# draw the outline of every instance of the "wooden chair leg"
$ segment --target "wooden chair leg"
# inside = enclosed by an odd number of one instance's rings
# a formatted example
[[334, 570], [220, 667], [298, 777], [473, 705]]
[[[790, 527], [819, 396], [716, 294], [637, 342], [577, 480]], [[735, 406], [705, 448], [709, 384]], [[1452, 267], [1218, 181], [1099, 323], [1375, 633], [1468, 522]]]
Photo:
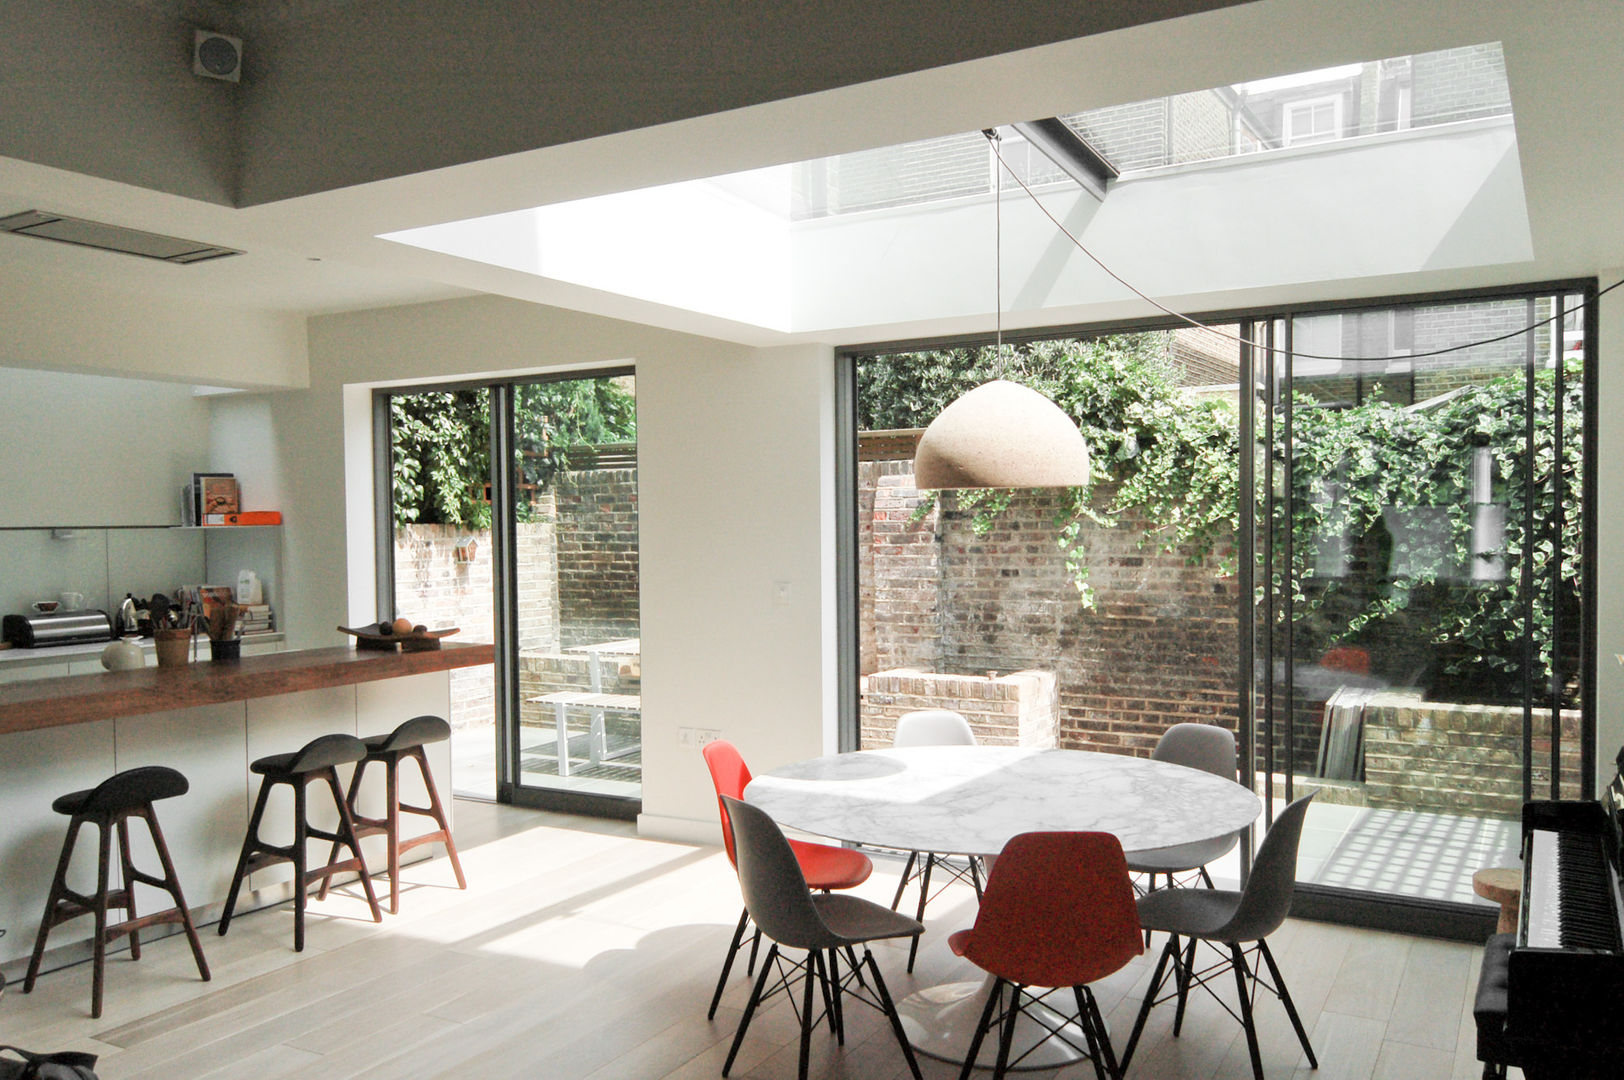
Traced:
[[[915, 920], [922, 922], [929, 895], [929, 888], [936, 857], [934, 853], [926, 853]], [[914, 970], [919, 945], [920, 935], [915, 934], [910, 941], [908, 962], [905, 970], [911, 974]]]
[[816, 970], [817, 950], [808, 950], [804, 962], [804, 980], [799, 1049], [798, 1080], [807, 1080], [809, 1069], [809, 1055], [812, 1030], [815, 1025], [812, 1009], [814, 985], [817, 981]]
[[143, 813], [163, 871], [167, 890], [173, 899], [175, 907], [178, 911], [202, 981], [211, 981], [211, 974], [191, 914], [185, 900], [177, 873], [155, 813], [149, 804]]
[[910, 851], [901, 874], [891, 905], [891, 910], [896, 911], [912, 874], [917, 860], [920, 853], [916, 851]]
[[78, 833], [84, 820], [76, 816], [71, 819], [48, 895], [45, 912], [40, 924], [24, 981], [23, 993], [31, 993], [38, 975], [49, 932], [54, 927], [57, 908], [65, 890], [65, 879]]
[[1170, 958], [1177, 964], [1177, 938], [1171, 936], [1159, 957], [1128, 1041], [1119, 1060], [1119, 1068], [1121, 1072], [1126, 1073], [1147, 1019], [1162, 983], [1164, 971]]
[[749, 918], [747, 909], [742, 912], [734, 933], [733, 938], [707, 1012], [707, 1020], [714, 1020], [716, 1012], [735, 958], [742, 947], [743, 936], [747, 927]]
[[400, 805], [398, 777], [399, 758], [391, 758], [384, 763], [386, 779], [386, 808], [385, 825], [387, 870], [389, 882], [390, 914], [398, 914], [400, 907]]
[[428, 763], [426, 753], [423, 747], [417, 747], [411, 752], [420, 770], [434, 820], [444, 835], [444, 845], [456, 879], [459, 889], [467, 889], [466, 881], [449, 823]]
[[1248, 986], [1250, 971], [1239, 943], [1230, 945], [1233, 970], [1240, 1000], [1240, 1012], [1255, 1080], [1265, 1080]]
[[987, 1033], [995, 1017], [997, 1006], [1002, 996], [1004, 982], [1003, 978], [996, 978], [989, 990], [985, 1005], [971, 1042], [959, 1076], [959, 1080], [970, 1080]]
[[323, 778], [327, 781], [338, 809], [340, 820], [338, 833], [353, 852], [358, 864], [359, 878], [375, 922], [382, 922], [382, 914], [357, 836], [353, 819], [343, 796], [335, 768], [328, 768]]
[[[131, 856], [127, 815], [121, 815], [117, 821], [117, 831], [121, 871], [124, 893], [123, 906], [128, 921], [134, 921], [137, 917], [135, 897], [135, 885], [133, 861]], [[128, 933], [131, 961], [139, 961], [141, 954], [139, 931], [132, 928]]]
[[922, 1080], [921, 1073], [912, 1048], [907, 1039], [898, 1011], [869, 948], [865, 945], [863, 961], [869, 969], [873, 982], [875, 994], [881, 1004], [882, 1010], [886, 1015], [914, 1080]]
[[724, 1063], [721, 1074], [724, 1078], [728, 1077], [749, 1025], [760, 1002], [768, 977], [778, 953], [777, 943], [771, 943], [763, 962], [745, 1009], [743, 1013], [728, 1055]]
[[113, 827], [109, 821], [99, 821], [98, 863], [96, 892], [93, 898], [93, 910], [94, 916], [92, 1018], [99, 1019], [102, 1013], [105, 962], [107, 939], [107, 916], [112, 837]]
[[293, 785], [295, 802], [294, 815], [294, 834], [292, 846], [292, 860], [294, 868], [294, 948], [295, 952], [302, 952], [304, 945], [305, 915], [307, 900], [306, 857], [307, 827], [307, 786], [309, 777], [297, 777]]
[[258, 843], [258, 832], [268, 800], [271, 783], [268, 779], [262, 779], [254, 809], [250, 817], [243, 844], [216, 932], [222, 936], [227, 933], [243, 880], [246, 876], [248, 863]]
[[1261, 939], [1258, 944], [1260, 954], [1269, 970], [1271, 977], [1311, 1067], [1317, 1070], [1318, 1064], [1308, 1036], [1297, 1011], [1278, 967], [1265, 941]]
[[[353, 817], [357, 814], [357, 803], [362, 777], [369, 760], [364, 758], [356, 763], [345, 799]], [[333, 840], [326, 865], [330, 866], [338, 861], [342, 844], [341, 840]], [[331, 875], [324, 875], [317, 896], [318, 901], [326, 900], [331, 884]]]

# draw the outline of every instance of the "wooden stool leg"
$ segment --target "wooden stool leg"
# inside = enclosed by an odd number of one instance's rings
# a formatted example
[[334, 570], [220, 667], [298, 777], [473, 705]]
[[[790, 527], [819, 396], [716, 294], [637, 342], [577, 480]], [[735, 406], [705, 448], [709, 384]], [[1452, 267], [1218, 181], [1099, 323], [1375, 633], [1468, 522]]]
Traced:
[[[125, 909], [127, 920], [134, 921], [137, 917], [135, 898], [135, 885], [133, 861], [131, 857], [127, 814], [121, 813], [117, 821], [117, 832], [122, 879], [124, 888], [124, 902], [121, 906]], [[131, 961], [138, 961], [141, 955], [139, 931], [132, 928], [128, 933]]]
[[399, 914], [400, 848], [400, 804], [398, 780], [399, 756], [393, 755], [384, 763], [386, 772], [386, 811], [385, 824], [387, 869], [390, 889], [390, 914]]
[[382, 914], [355, 830], [353, 818], [343, 797], [335, 768], [330, 768], [325, 771], [325, 777], [330, 787], [340, 815], [339, 834], [353, 851], [359, 866], [359, 876], [375, 922], [382, 922]]
[[295, 904], [294, 946], [295, 952], [302, 952], [304, 945], [305, 913], [307, 900], [306, 889], [307, 800], [306, 795], [307, 777], [296, 777], [293, 787], [295, 796], [293, 855]]
[[[347, 804], [353, 817], [356, 813], [358, 795], [364, 770], [368, 762], [366, 758], [356, 763], [346, 797]], [[325, 900], [329, 892], [331, 884], [331, 875], [324, 875], [317, 896], [318, 901]], [[335, 840], [332, 844], [326, 866], [330, 866], [337, 862], [341, 847], [341, 841]]]
[[84, 820], [76, 816], [71, 819], [48, 895], [44, 916], [41, 921], [25, 978], [23, 992], [28, 993], [32, 991], [39, 972], [49, 931], [53, 928], [58, 904], [65, 889], [65, 879], [78, 833]]
[[467, 889], [466, 881], [449, 824], [432, 775], [424, 748], [420, 746], [413, 749], [412, 755], [418, 764], [429, 800], [433, 818], [444, 835], [444, 843], [459, 889]]
[[258, 843], [258, 829], [261, 823], [272, 785], [269, 779], [262, 779], [255, 806], [247, 826], [244, 842], [217, 928], [217, 933], [222, 936], [227, 933], [242, 882], [245, 876], [249, 860]]
[[102, 1012], [105, 958], [107, 939], [106, 933], [112, 835], [113, 829], [111, 822], [104, 820], [98, 822], [99, 830], [97, 882], [93, 903], [94, 916], [92, 1018], [100, 1019]]
[[149, 804], [142, 814], [148, 826], [165, 877], [165, 888], [169, 892], [180, 915], [184, 931], [187, 937], [202, 980], [206, 982], [211, 980], [211, 974], [201, 946], [199, 937], [182, 892], [181, 885], [153, 808]]

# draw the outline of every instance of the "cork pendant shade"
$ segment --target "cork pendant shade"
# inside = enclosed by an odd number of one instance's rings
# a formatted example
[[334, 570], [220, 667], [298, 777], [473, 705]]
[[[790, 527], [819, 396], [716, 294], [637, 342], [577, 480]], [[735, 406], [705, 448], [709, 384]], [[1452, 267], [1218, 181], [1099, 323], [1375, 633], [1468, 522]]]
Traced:
[[1075, 423], [1055, 404], [1035, 390], [1006, 380], [995, 380], [969, 391], [947, 406], [927, 428], [919, 441], [914, 461], [915, 483], [921, 489], [1066, 487], [1086, 484], [1090, 474], [1088, 447]]

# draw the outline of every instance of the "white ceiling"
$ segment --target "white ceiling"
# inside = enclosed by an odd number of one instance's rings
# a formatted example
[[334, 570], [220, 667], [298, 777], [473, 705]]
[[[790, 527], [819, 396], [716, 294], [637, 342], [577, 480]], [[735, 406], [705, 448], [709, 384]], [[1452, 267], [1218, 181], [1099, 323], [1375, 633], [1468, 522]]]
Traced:
[[[495, 293], [756, 344], [788, 343], [799, 338], [380, 241], [380, 233], [768, 165], [1364, 59], [1498, 40], [1504, 45], [1534, 257], [1521, 265], [1298, 284], [1285, 288], [1168, 299], [1195, 307], [1407, 291], [1584, 275], [1624, 263], [1624, 220], [1617, 177], [1624, 176], [1624, 68], [1616, 0], [1573, 0], [1537, 5], [1501, 0], [1466, 5], [1440, 0], [1264, 0], [1255, 3], [767, 102], [238, 208], [93, 176], [91, 172], [0, 156], [0, 214], [37, 207], [244, 249], [250, 254], [189, 268], [0, 235], [0, 298], [7, 276], [24, 275], [236, 307], [312, 313], [402, 303], [469, 292]], [[228, 5], [238, 15], [297, 19], [308, 9], [331, 15], [357, 4], [315, 1]], [[897, 322], [854, 329], [851, 341], [904, 336], [922, 329]], [[1108, 305], [1075, 314], [1101, 318], [1145, 313], [1131, 305]], [[102, 0], [107, 3], [196, 11], [221, 5]], [[54, 117], [66, 146], [85, 116]], [[423, 140], [433, 142], [437, 117], [424, 117]]]

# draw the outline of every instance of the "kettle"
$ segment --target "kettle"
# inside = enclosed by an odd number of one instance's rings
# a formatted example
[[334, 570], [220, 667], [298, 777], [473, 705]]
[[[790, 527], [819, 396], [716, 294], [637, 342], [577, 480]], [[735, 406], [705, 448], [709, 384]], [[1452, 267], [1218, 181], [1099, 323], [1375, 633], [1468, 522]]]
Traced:
[[115, 621], [115, 628], [117, 635], [139, 635], [139, 623], [136, 611], [136, 605], [132, 594], [127, 594], [124, 600], [120, 603]]

